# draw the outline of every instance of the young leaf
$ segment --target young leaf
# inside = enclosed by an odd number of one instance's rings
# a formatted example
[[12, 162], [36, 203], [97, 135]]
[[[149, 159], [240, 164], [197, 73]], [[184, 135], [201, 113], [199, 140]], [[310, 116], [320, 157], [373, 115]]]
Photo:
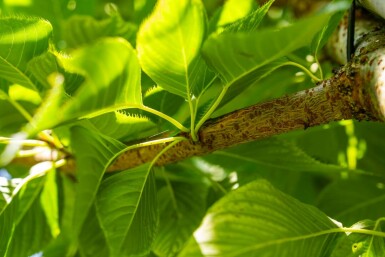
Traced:
[[[142, 256], [149, 253], [151, 243], [154, 236], [156, 221], [156, 198], [154, 184], [154, 177], [149, 174], [149, 163], [133, 169], [127, 170], [113, 175], [104, 180], [101, 184], [96, 203], [96, 210], [109, 247], [111, 256]], [[138, 238], [142, 239], [138, 241]]]
[[[329, 38], [335, 30], [340, 22], [342, 17], [345, 13], [343, 10], [349, 8], [352, 1], [353, 0], [335, 0], [333, 1], [334, 5], [330, 5], [330, 7], [327, 6], [325, 9], [321, 10], [321, 14], [323, 12], [328, 12], [333, 11], [330, 9], [337, 8], [338, 11], [334, 13], [331, 15], [327, 24], [319, 33], [314, 39], [312, 43], [311, 44], [311, 49], [312, 53], [316, 55], [320, 49], [324, 46]], [[342, 6], [342, 10], [341, 9]]]
[[206, 60], [212, 68], [220, 74], [228, 87], [241, 78], [254, 76], [254, 72], [264, 65], [284, 56], [295, 50], [310, 44], [313, 38], [326, 24], [332, 12], [330, 12], [304, 19], [285, 27], [279, 28], [273, 28], [247, 33], [223, 33], [219, 35], [214, 35], [208, 38], [203, 47], [203, 54]]
[[332, 251], [335, 240], [335, 235], [327, 231], [337, 227], [325, 214], [314, 207], [304, 204], [289, 196], [279, 191], [266, 181], [262, 180], [257, 180], [232, 192], [224, 197], [212, 206], [204, 219], [202, 224], [194, 234], [195, 239], [204, 256], [278, 256], [282, 257], [289, 256], [305, 257], [312, 256], [327, 256]]
[[29, 61], [35, 57], [42, 54], [48, 50], [49, 40], [51, 38], [52, 28], [51, 24], [44, 20], [36, 18], [7, 17], [7, 18], [0, 18], [0, 34], [2, 35], [0, 45], [0, 71], [0, 78], [7, 80], [9, 82], [17, 84], [36, 90], [36, 86], [25, 73]]
[[179, 95], [186, 99], [191, 97], [192, 92], [198, 87], [202, 87], [206, 70], [205, 65], [200, 56], [200, 49], [205, 33], [205, 16], [202, 4], [199, 0], [184, 0], [180, 1], [166, 0], [160, 0], [158, 3], [152, 15], [143, 23], [138, 32], [137, 45], [139, 60], [144, 71], [160, 86], [172, 93]]
[[158, 193], [158, 199], [160, 211], [160, 222], [157, 236], [152, 248], [155, 253], [159, 256], [175, 256], [185, 244], [199, 224], [204, 215], [206, 208], [207, 186], [199, 183], [181, 183], [176, 182], [171, 184], [161, 189]]

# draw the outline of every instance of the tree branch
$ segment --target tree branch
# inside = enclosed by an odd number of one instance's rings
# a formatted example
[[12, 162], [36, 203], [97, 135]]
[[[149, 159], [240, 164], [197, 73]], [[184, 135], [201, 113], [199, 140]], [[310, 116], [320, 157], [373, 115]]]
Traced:
[[[215, 119], [208, 120], [198, 132], [199, 142], [193, 142], [187, 133], [181, 133], [177, 136], [182, 136], [188, 139], [177, 144], [160, 157], [156, 164], [163, 165], [176, 162], [194, 156], [204, 155], [217, 150], [287, 132], [294, 130], [303, 129], [339, 120], [350, 119], [373, 121], [385, 121], [385, 28], [384, 23], [367, 16], [359, 14], [356, 20], [355, 56], [352, 61], [338, 70], [333, 77], [320, 83], [314, 88], [238, 110]], [[152, 161], [157, 154], [169, 144], [165, 144], [152, 145], [127, 151], [120, 155], [109, 168], [109, 172], [124, 170]], [[328, 53], [339, 62], [346, 62], [346, 20], [341, 23], [328, 45]], [[67, 166], [62, 168], [67, 171], [73, 171], [75, 160], [70, 159]], [[36, 159], [26, 158], [18, 161], [25, 163], [36, 163]], [[169, 136], [164, 134], [159, 138], [165, 138]]]
[[[204, 155], [214, 151], [239, 144], [288, 132], [293, 130], [302, 129], [345, 119], [351, 119], [373, 121], [385, 121], [385, 30], [383, 24], [378, 21], [360, 14], [356, 28], [356, 57], [348, 64], [343, 67], [331, 78], [320, 83], [314, 88], [270, 101], [254, 105], [206, 122], [199, 132], [199, 143], [191, 140], [181, 142], [175, 146], [159, 158], [157, 165], [163, 165], [179, 161], [192, 156]], [[109, 167], [109, 171], [115, 171], [130, 168], [150, 161], [168, 144], [162, 144], [131, 150], [124, 153]], [[346, 21], [343, 21], [329, 44], [329, 53], [341, 62], [346, 62]], [[188, 137], [187, 133], [178, 135]]]

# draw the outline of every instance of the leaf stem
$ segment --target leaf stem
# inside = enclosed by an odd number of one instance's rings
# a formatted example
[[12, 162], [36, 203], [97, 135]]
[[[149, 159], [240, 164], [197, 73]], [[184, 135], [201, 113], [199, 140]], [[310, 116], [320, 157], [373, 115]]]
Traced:
[[302, 65], [298, 63], [291, 61], [289, 61], [284, 63], [280, 66], [282, 67], [283, 66], [294, 66], [301, 69], [303, 71], [312, 79], [316, 82], [320, 82], [322, 80], [316, 76], [308, 69]]
[[[111, 158], [107, 164], [106, 163], [105, 169], [113, 163], [117, 157], [126, 152], [133, 149], [144, 147], [146, 147], [159, 144], [173, 142], [175, 141], [180, 142], [184, 140], [188, 140], [184, 137], [168, 137], [170, 138], [165, 138], [149, 141], [128, 146], [129, 147], [126, 147], [117, 153]], [[164, 153], [166, 151], [161, 151], [161, 153]], [[159, 158], [154, 158], [153, 160], [160, 158], [158, 157]], [[163, 150], [167, 148], [168, 149], [170, 148], [166, 147]]]
[[182, 141], [187, 140], [186, 138], [182, 137], [173, 137], [168, 139], [172, 139], [170, 144], [168, 145], [159, 152], [155, 158], [151, 161], [150, 165], [150, 169], [151, 169], [162, 155], [171, 148], [178, 143]]
[[196, 126], [195, 129], [195, 131], [199, 131], [199, 130], [204, 123], [210, 118], [212, 114], [216, 109], [217, 108], [224, 97], [229, 87], [230, 86], [224, 86], [221, 92], [213, 104], [205, 114], [200, 120]]
[[149, 107], [142, 105], [141, 107], [137, 107], [140, 109], [149, 112], [162, 118], [168, 121], [181, 131], [185, 132], [189, 132], [190, 130], [184, 126], [179, 122], [173, 118], [161, 112]]
[[150, 107], [143, 105], [131, 104], [125, 105], [127, 104], [118, 104], [120, 105], [109, 106], [111, 107], [101, 109], [87, 114], [80, 117], [79, 118], [79, 119], [83, 119], [92, 118], [106, 113], [127, 109], [139, 109], [153, 114], [166, 120], [172, 124], [181, 131], [184, 132], [189, 132], [190, 130], [184, 126], [179, 122], [173, 118], [161, 112]]

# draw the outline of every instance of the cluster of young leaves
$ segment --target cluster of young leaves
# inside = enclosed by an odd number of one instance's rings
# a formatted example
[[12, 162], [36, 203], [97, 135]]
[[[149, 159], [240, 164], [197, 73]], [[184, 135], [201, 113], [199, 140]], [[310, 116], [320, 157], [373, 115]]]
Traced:
[[[223, 4], [198, 0], [165, 0], [117, 1], [110, 3], [100, 0], [83, 1], [61, 0], [47, 2], [43, 0], [23, 1], [1, 1], [0, 32], [0, 134], [1, 165], [7, 165], [0, 180], [0, 256], [31, 256], [36, 253], [46, 256], [343, 256], [385, 256], [384, 210], [385, 197], [382, 153], [385, 147], [378, 139], [383, 135], [383, 125], [346, 122], [246, 144], [159, 168], [152, 168], [154, 162], [112, 174], [105, 174], [109, 165], [121, 152], [138, 146], [124, 144], [168, 130], [175, 134], [181, 131], [189, 133], [197, 141], [197, 130], [211, 117], [251, 104], [310, 86], [323, 77], [322, 72], [309, 72], [310, 65], [318, 65], [317, 54], [337, 25], [351, 1], [334, 1], [318, 13], [300, 20], [295, 20], [288, 9], [269, 10], [274, 0], [259, 6], [252, 0], [240, 1], [228, 0]], [[56, 161], [43, 162], [27, 168], [13, 163], [11, 159], [41, 155], [57, 156]], [[76, 175], [60, 172], [59, 167], [67, 164], [67, 157], [76, 160]], [[159, 142], [145, 141], [147, 145], [169, 142], [173, 145], [184, 138], [170, 137]]]

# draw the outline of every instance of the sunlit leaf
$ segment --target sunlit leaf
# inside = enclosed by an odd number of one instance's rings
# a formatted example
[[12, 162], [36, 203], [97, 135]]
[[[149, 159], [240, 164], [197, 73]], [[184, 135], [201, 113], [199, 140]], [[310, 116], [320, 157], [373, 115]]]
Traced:
[[163, 0], [158, 2], [156, 8], [152, 14], [142, 25], [139, 29], [137, 43], [138, 54], [142, 68], [158, 85], [171, 92], [185, 98], [191, 97], [192, 92], [197, 88], [201, 88], [204, 81], [207, 70], [205, 64], [200, 56], [200, 50], [205, 32], [205, 17], [202, 4], [197, 0], [185, 0], [181, 1]]
[[[267, 12], [272, 4], [275, 0], [269, 0], [269, 1], [264, 4], [264, 5], [252, 12], [248, 15], [244, 17], [241, 14], [240, 18], [243, 18], [226, 25], [224, 28], [224, 32], [249, 32], [256, 31], [258, 28], [260, 23], [267, 13]], [[237, 1], [230, 1], [226, 2], [226, 4], [231, 6], [225, 8], [229, 9], [228, 10], [228, 14], [232, 12], [234, 8], [234, 7], [230, 5], [237, 5]], [[253, 4], [250, 1], [246, 4]], [[222, 13], [221, 16], [223, 15]]]
[[42, 19], [34, 18], [8, 17], [0, 19], [0, 31], [1, 35], [0, 48], [0, 68], [2, 72], [0, 72], [0, 77], [12, 83], [15, 83], [32, 89], [36, 89], [35, 85], [25, 73], [29, 61], [33, 58], [43, 53], [48, 50], [49, 41], [52, 31], [52, 27], [50, 23]]
[[61, 58], [61, 62], [67, 71], [80, 74], [85, 77], [85, 82], [77, 91], [71, 100], [65, 105], [62, 116], [63, 121], [83, 116], [101, 114], [134, 106], [138, 106], [142, 104], [142, 100], [140, 84], [140, 67], [134, 50], [126, 40], [119, 38], [108, 38], [101, 40], [95, 44], [77, 50], [68, 58]]
[[200, 249], [204, 256], [296, 256], [300, 257], [315, 256], [325, 256], [332, 251], [336, 239], [335, 234], [324, 232], [337, 227], [325, 214], [313, 207], [302, 203], [272, 187], [267, 181], [257, 180], [227, 195], [212, 206], [203, 220], [202, 224], [194, 234]]

